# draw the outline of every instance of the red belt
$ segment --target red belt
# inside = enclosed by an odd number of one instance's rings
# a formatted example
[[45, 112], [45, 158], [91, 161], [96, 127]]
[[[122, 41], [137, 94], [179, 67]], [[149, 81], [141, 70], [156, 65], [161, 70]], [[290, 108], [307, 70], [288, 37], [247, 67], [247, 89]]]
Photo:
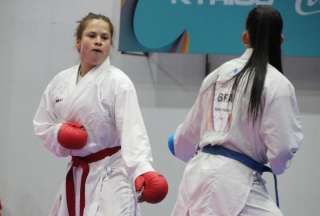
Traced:
[[83, 216], [85, 204], [85, 185], [86, 179], [89, 173], [89, 163], [95, 162], [101, 160], [106, 157], [112, 155], [118, 151], [119, 151], [121, 147], [117, 146], [118, 147], [107, 148], [97, 152], [84, 157], [74, 156], [72, 158], [72, 164], [67, 174], [66, 179], [66, 191], [67, 205], [69, 216], [74, 216], [76, 215], [75, 206], [75, 190], [74, 186], [73, 169], [75, 167], [81, 167], [82, 169], [82, 173], [80, 191], [80, 216]]

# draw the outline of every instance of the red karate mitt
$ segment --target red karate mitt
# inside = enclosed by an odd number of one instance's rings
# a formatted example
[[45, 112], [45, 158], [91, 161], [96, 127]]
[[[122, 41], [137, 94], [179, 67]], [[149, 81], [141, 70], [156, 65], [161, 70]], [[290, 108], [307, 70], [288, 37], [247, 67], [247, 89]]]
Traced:
[[157, 172], [153, 171], [149, 171], [139, 176], [135, 179], [135, 187], [137, 192], [143, 191], [142, 192], [141, 197], [142, 201], [145, 201], [151, 203], [157, 203], [163, 200], [167, 194], [168, 192], [168, 184], [166, 180], [162, 175]]
[[64, 123], [63, 123], [59, 130], [58, 135], [58, 142], [64, 147], [68, 149], [80, 149], [84, 147], [86, 145], [88, 136], [86, 131], [84, 127], [78, 123], [70, 122], [66, 122]]

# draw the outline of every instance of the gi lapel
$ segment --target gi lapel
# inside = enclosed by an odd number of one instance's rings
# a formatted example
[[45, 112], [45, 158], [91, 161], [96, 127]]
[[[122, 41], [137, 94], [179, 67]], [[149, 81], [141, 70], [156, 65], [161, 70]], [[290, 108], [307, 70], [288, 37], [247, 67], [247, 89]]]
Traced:
[[65, 116], [63, 116], [65, 120], [72, 120], [77, 108], [81, 107], [81, 102], [83, 98], [84, 97], [88, 97], [87, 93], [85, 92], [89, 92], [92, 87], [94, 87], [95, 80], [99, 78], [98, 77], [102, 76], [103, 72], [104, 71], [109, 69], [110, 63], [109, 58], [107, 58], [101, 65], [92, 69], [76, 84], [77, 77], [72, 77], [72, 80], [75, 85], [73, 89], [71, 89], [69, 94], [65, 99], [64, 107], [66, 111], [62, 114]]

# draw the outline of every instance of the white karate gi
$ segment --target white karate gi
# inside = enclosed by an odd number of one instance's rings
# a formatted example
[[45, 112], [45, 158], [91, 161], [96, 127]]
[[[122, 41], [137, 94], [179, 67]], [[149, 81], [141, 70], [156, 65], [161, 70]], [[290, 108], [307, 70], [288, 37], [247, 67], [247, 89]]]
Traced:
[[229, 102], [230, 94], [233, 83], [232, 78], [242, 69], [252, 53], [252, 49], [247, 49], [245, 53], [240, 57], [227, 62], [218, 68], [203, 81], [200, 91], [195, 103], [188, 114], [184, 122], [177, 128], [174, 139], [174, 150], [177, 157], [188, 162], [186, 166], [179, 190], [177, 201], [171, 216], [218, 216], [257, 215], [261, 216], [272, 215], [282, 215], [265, 188], [264, 181], [259, 174], [235, 160], [222, 156], [205, 153], [200, 151], [195, 155], [196, 150], [208, 145], [222, 145], [227, 148], [244, 154], [261, 163], [269, 163], [275, 174], [280, 174], [288, 167], [288, 163], [298, 149], [303, 138], [294, 88], [290, 81], [272, 66], [268, 64], [266, 77], [262, 95], [262, 113], [259, 119], [253, 124], [248, 114], [248, 108], [252, 81], [248, 86], [248, 91], [244, 92], [245, 86], [243, 81], [239, 83], [234, 102]]
[[[77, 77], [79, 65], [72, 67], [57, 74], [49, 84], [44, 92], [38, 109], [34, 118], [34, 124], [35, 134], [43, 140], [46, 148], [57, 156], [86, 156], [106, 148], [121, 146], [121, 150], [113, 155], [96, 162], [89, 164], [90, 170], [86, 183], [85, 197], [86, 201], [84, 215], [89, 216], [101, 215], [116, 216], [132, 216], [139, 215], [139, 211], [133, 182], [136, 177], [145, 172], [153, 170], [151, 149], [139, 106], [135, 89], [133, 84], [123, 72], [110, 64], [109, 59], [106, 59], [103, 64], [92, 69], [77, 83]], [[88, 141], [86, 146], [79, 150], [70, 150], [63, 147], [57, 142], [57, 134], [62, 122], [79, 122], [86, 128], [88, 135]], [[50, 215], [57, 215], [61, 216], [68, 215], [65, 191], [65, 183], [63, 183]], [[79, 215], [79, 190], [82, 171], [78, 166], [74, 170], [76, 193], [76, 215]]]

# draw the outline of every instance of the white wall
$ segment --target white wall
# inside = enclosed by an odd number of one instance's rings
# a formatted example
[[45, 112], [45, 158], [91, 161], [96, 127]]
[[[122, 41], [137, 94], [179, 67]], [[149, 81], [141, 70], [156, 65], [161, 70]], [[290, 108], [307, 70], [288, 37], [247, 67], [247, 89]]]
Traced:
[[[118, 32], [119, 14], [119, 1], [103, 0], [52, 0], [1, 0], [0, 15], [0, 24], [1, 30], [0, 39], [1, 55], [0, 62], [1, 68], [0, 77], [0, 118], [2, 123], [0, 127], [1, 142], [0, 159], [0, 199], [5, 203], [5, 216], [35, 216], [46, 215], [56, 192], [65, 173], [66, 160], [56, 158], [46, 151], [39, 140], [33, 136], [32, 119], [39, 102], [40, 96], [50, 79], [59, 71], [77, 62], [77, 54], [73, 46], [74, 41], [73, 34], [76, 24], [75, 22], [90, 11], [102, 13], [109, 15], [116, 25], [116, 32]], [[113, 51], [112, 62], [126, 72], [132, 79], [136, 86], [146, 124], [152, 144], [153, 153], [155, 161], [154, 166], [168, 178], [170, 185], [169, 195], [165, 201], [157, 205], [143, 204], [142, 208], [144, 215], [164, 216], [168, 215], [173, 206], [175, 199], [184, 164], [171, 156], [168, 152], [166, 142], [167, 137], [175, 128], [182, 119], [193, 102], [204, 74], [204, 57], [199, 55], [155, 54], [149, 58], [123, 55]], [[297, 88], [298, 99], [303, 115], [303, 123], [305, 134], [305, 142], [287, 173], [280, 177], [280, 199], [284, 214], [293, 216], [312, 215], [319, 211], [320, 189], [318, 185], [320, 178], [318, 169], [320, 149], [318, 143], [320, 139], [320, 93], [319, 76], [320, 66], [319, 59], [288, 58], [284, 62], [288, 77], [292, 80]], [[209, 56], [213, 68], [232, 56]], [[273, 184], [269, 175], [268, 177], [271, 193]]]

